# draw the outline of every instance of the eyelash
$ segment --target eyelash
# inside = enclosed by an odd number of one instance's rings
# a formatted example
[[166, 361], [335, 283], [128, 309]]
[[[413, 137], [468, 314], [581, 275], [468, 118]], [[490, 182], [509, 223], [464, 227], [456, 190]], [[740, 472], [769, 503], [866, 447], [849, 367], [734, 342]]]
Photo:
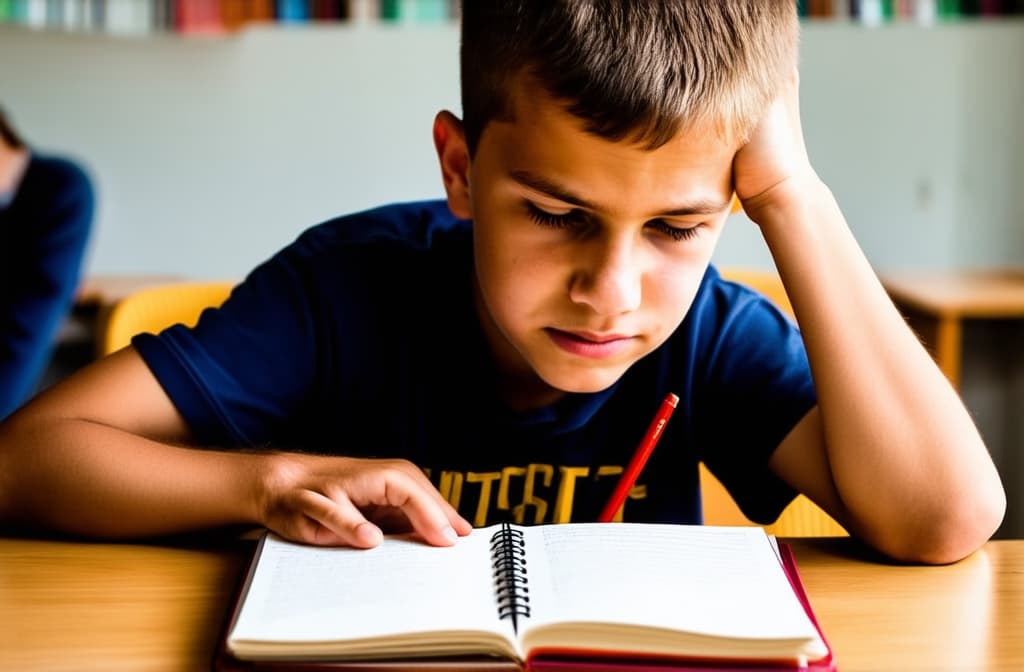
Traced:
[[[559, 229], [586, 224], [586, 216], [579, 210], [572, 210], [568, 213], [557, 215], [541, 209], [531, 203], [527, 203], [527, 209], [530, 217], [538, 224], [545, 227]], [[684, 228], [677, 227], [666, 224], [663, 220], [652, 220], [647, 224], [652, 226], [661, 233], [669, 237], [674, 241], [683, 241], [691, 239], [697, 236], [699, 226]]]

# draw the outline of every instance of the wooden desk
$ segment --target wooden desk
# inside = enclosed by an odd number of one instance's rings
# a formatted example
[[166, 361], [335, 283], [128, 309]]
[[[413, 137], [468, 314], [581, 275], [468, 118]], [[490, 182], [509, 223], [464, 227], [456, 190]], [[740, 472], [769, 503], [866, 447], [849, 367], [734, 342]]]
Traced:
[[[231, 595], [254, 545], [250, 540], [216, 540], [185, 546], [124, 545], [0, 538], [0, 668], [7, 670], [201, 670], [209, 668]], [[998, 670], [1024, 670], [1024, 540], [994, 541], [961, 563], [940, 567], [903, 567], [872, 563], [860, 557], [849, 539], [805, 539], [792, 541], [806, 588], [842, 672], [893, 670]]]
[[960, 385], [962, 324], [965, 319], [1024, 319], [1024, 268], [981, 271], [953, 271], [886, 274], [881, 279], [890, 296], [931, 351], [941, 369], [956, 388]]

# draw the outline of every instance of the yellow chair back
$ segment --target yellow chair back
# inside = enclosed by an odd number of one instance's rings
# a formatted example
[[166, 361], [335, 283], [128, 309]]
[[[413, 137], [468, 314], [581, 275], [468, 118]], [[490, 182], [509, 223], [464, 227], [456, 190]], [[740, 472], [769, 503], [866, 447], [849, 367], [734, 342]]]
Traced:
[[127, 346], [134, 335], [145, 332], [155, 333], [178, 322], [193, 327], [204, 308], [220, 306], [228, 296], [236, 283], [225, 281], [204, 281], [200, 282], [175, 282], [140, 289], [119, 300], [100, 320], [97, 348], [100, 355], [106, 355]]
[[[787, 537], [825, 536], [847, 536], [847, 531], [824, 511], [804, 495], [799, 495], [782, 513], [775, 523], [763, 527], [771, 534]], [[700, 467], [700, 479], [705, 525], [755, 525], [745, 516], [721, 482], [701, 462]], [[785, 312], [793, 317], [793, 310], [780, 278], [775, 272], [736, 268], [719, 268], [723, 278], [745, 285], [763, 294]]]

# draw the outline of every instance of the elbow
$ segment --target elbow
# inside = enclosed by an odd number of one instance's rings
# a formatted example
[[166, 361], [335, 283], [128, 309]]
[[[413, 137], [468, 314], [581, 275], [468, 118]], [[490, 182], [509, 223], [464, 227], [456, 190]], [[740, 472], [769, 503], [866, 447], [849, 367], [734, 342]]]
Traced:
[[1001, 486], [987, 492], [969, 497], [951, 498], [947, 505], [921, 515], [913, 517], [917, 522], [906, 525], [884, 543], [878, 544], [879, 549], [896, 560], [907, 563], [936, 565], [954, 563], [972, 554], [989, 540], [1001, 524], [1006, 510], [1006, 497]]

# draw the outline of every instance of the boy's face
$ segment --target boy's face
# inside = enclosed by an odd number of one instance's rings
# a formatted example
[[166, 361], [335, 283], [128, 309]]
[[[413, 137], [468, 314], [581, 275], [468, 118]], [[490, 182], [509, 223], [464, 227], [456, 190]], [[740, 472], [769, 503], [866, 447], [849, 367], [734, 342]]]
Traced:
[[[461, 169], [457, 162], [449, 165], [445, 176], [450, 205], [457, 216], [473, 219], [479, 317], [505, 377], [505, 395], [525, 407], [551, 402], [564, 392], [596, 392], [611, 386], [631, 365], [661, 345], [684, 319], [710, 259], [732, 200], [731, 165], [736, 148], [712, 133], [686, 132], [653, 152], [627, 142], [612, 142], [583, 131], [582, 123], [536, 89], [520, 89], [513, 122], [493, 121], [485, 127], [471, 163], [461, 171], [466, 179], [461, 192], [448, 175]], [[446, 157], [439, 144], [443, 170]]]

